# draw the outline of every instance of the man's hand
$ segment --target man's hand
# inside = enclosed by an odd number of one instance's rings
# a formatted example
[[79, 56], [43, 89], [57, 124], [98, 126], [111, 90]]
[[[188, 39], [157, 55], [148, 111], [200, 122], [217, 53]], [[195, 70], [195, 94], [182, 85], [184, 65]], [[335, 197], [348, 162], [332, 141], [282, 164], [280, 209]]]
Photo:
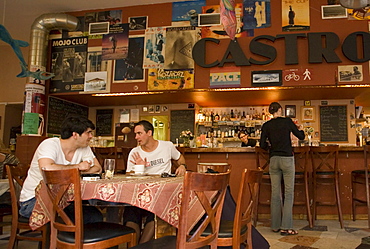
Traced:
[[78, 169], [81, 171], [85, 171], [90, 169], [92, 162], [84, 161], [78, 164]]
[[177, 176], [183, 176], [185, 174], [186, 170], [186, 169], [185, 165], [180, 165], [176, 170], [175, 172]]
[[146, 158], [142, 159], [139, 153], [138, 152], [134, 152], [132, 158], [134, 159], [129, 161], [133, 163], [136, 165], [142, 165], [146, 166], [147, 164]]

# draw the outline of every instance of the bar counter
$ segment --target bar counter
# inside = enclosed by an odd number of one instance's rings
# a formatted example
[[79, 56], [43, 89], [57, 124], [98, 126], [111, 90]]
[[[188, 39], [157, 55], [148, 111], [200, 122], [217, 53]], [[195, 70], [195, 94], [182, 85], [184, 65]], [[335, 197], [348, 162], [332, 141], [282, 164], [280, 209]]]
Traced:
[[[254, 148], [248, 147], [226, 147], [224, 148], [179, 148], [184, 154], [189, 171], [190, 170], [196, 171], [196, 166], [198, 162], [229, 162], [232, 166], [231, 178], [230, 182], [231, 192], [234, 197], [237, 195], [242, 170], [245, 168], [255, 169], [256, 167]], [[343, 215], [344, 219], [351, 219], [351, 170], [364, 169], [363, 149], [362, 147], [350, 146], [341, 146], [340, 149], [339, 156], [340, 184], [341, 199]], [[330, 207], [318, 207], [318, 218], [322, 217], [326, 219], [335, 218], [337, 214], [336, 208]], [[299, 216], [304, 218], [305, 210], [303, 207], [298, 206], [293, 208], [295, 217]], [[364, 207], [357, 208], [358, 218], [364, 217], [363, 214], [367, 214], [366, 208]], [[269, 215], [269, 208], [263, 206], [259, 208], [259, 213]], [[304, 195], [303, 191], [298, 191], [295, 198], [303, 197]], [[265, 192], [264, 195], [271, 195]], [[308, 166], [312, 166], [310, 162]]]

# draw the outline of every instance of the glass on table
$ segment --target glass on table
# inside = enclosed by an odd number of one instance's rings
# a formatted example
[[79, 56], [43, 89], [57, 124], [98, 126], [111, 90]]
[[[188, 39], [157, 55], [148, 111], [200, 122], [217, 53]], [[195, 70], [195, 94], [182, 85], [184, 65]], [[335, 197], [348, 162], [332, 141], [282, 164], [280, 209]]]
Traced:
[[104, 162], [104, 172], [105, 172], [104, 176], [106, 176], [103, 178], [108, 179], [112, 179], [114, 174], [115, 168], [115, 159], [105, 159]]

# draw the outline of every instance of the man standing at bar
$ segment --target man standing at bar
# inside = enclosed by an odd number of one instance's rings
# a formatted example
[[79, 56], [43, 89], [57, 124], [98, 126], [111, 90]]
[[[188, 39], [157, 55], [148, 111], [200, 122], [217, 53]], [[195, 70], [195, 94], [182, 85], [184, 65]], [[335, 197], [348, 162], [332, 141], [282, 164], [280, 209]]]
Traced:
[[[293, 219], [292, 215], [294, 191], [295, 166], [291, 138], [291, 133], [301, 140], [305, 138], [304, 131], [299, 130], [292, 120], [286, 117], [282, 117], [282, 108], [280, 104], [276, 102], [272, 102], [269, 107], [269, 112], [274, 116], [271, 120], [263, 124], [260, 142], [261, 148], [269, 150], [270, 158], [269, 172], [271, 181], [271, 221], [271, 228], [275, 233], [280, 231], [281, 235], [295, 235], [299, 233], [293, 229]], [[283, 204], [281, 198], [281, 184], [282, 176], [284, 180], [285, 192]]]
[[[41, 169], [54, 170], [59, 170], [73, 167], [79, 169], [83, 173], [100, 173], [102, 169], [98, 161], [95, 157], [89, 145], [90, 140], [93, 137], [92, 132], [95, 128], [94, 124], [86, 118], [78, 116], [68, 116], [63, 122], [61, 126], [61, 138], [49, 138], [40, 143], [34, 154], [28, 174], [21, 191], [20, 198], [20, 208], [19, 212], [21, 216], [28, 218], [31, 216], [36, 201], [35, 194], [35, 190], [37, 186], [43, 178], [41, 173]], [[94, 207], [84, 206], [84, 223], [102, 221], [102, 215], [99, 210]], [[74, 216], [73, 209], [73, 205], [70, 205], [66, 211]]]
[[[154, 129], [153, 125], [149, 122], [145, 120], [142, 120], [135, 124], [134, 131], [138, 146], [131, 150], [128, 159], [126, 172], [130, 172], [134, 165], [145, 165], [145, 173], [161, 175], [163, 173], [171, 173], [171, 169], [172, 165], [171, 160], [175, 160], [179, 166], [176, 170], [175, 174], [181, 176], [185, 174], [186, 170], [185, 158], [176, 148], [172, 142], [168, 141], [155, 140], [153, 137]], [[148, 211], [135, 207], [126, 207], [124, 213], [124, 224], [129, 227], [132, 227], [137, 232], [137, 236], [141, 244], [153, 238], [154, 232], [154, 214]], [[144, 217], [146, 218], [143, 231], [140, 233], [141, 222]]]

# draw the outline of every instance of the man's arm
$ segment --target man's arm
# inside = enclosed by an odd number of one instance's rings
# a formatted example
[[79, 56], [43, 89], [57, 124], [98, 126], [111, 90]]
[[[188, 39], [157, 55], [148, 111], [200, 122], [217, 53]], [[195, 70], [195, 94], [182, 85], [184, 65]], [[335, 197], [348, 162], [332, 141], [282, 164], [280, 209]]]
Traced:
[[49, 158], [42, 158], [38, 160], [38, 161], [40, 169], [55, 170], [70, 169], [71, 167], [76, 168], [77, 168], [85, 173], [90, 173], [101, 172], [101, 167], [99, 163], [95, 157], [94, 159], [94, 165], [95, 166], [91, 167], [91, 163], [84, 161], [78, 164], [70, 165], [66, 165], [56, 164], [55, 161]]
[[181, 154], [179, 159], [177, 160], [176, 161], [179, 166], [177, 167], [176, 172], [175, 170], [176, 175], [180, 176], [184, 175], [186, 171], [186, 167], [185, 160], [184, 156]]

